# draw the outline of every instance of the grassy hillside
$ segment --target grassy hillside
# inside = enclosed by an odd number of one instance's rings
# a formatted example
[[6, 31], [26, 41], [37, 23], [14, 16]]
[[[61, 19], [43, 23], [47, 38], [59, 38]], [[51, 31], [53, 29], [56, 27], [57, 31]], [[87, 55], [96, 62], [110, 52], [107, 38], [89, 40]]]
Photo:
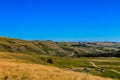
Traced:
[[[61, 42], [45, 41], [29, 41], [16, 39], [10, 38], [0, 37], [0, 51], [8, 52], [21, 53], [34, 53], [47, 55], [62, 56], [74, 56], [72, 57], [87, 56], [85, 55], [90, 56], [88, 55], [94, 56], [98, 55], [98, 56], [102, 54], [107, 53], [106, 55], [102, 55], [103, 56], [109, 55], [109, 53], [113, 53], [113, 54], [119, 51], [120, 49], [119, 50], [120, 46], [120, 43], [110, 42], [93, 42], [95, 43], [91, 42]], [[117, 56], [119, 55], [114, 55]], [[90, 54], [94, 54], [92, 55]]]
[[[117, 79], [119, 80], [120, 76], [118, 73], [112, 71], [112, 69], [116, 70], [116, 71], [120, 72], [120, 59], [118, 58], [78, 58], [62, 57], [49, 56], [45, 55], [33, 54], [15, 53], [1, 52], [0, 53], [0, 62], [4, 62], [5, 64], [8, 63], [6, 64], [10, 63], [9, 64], [13, 63], [17, 63], [32, 64], [43, 65], [56, 67], [69, 71], [79, 72], [80, 74], [82, 73], [87, 74], [85, 73], [90, 74], [97, 76], [99, 76], [104, 77], [109, 78], [107, 77]], [[91, 63], [90, 65], [90, 62], [94, 62], [98, 67], [99, 68], [97, 69], [96, 68], [95, 69]], [[46, 61], [49, 59], [52, 59], [53, 60], [53, 64], [52, 64]], [[99, 69], [104, 69], [105, 71], [106, 72], [101, 72], [98, 70]], [[84, 71], [85, 68], [88, 68], [88, 72]], [[90, 79], [85, 79], [88, 80]], [[95, 78], [94, 80], [96, 80]]]
[[[119, 47], [120, 49], [120, 43], [112, 42], [67, 42], [63, 42], [43, 41], [31, 41], [16, 39], [10, 38], [0, 37], [0, 69], [2, 73], [0, 75], [1, 76], [0, 79], [7, 80], [11, 80], [19, 78], [21, 80], [29, 80], [27, 79], [36, 80], [40, 80], [40, 77], [37, 75], [39, 74], [44, 76], [45, 77], [41, 77], [44, 80], [56, 80], [56, 76], [57, 77], [61, 80], [104, 80], [104, 79], [99, 77], [95, 77], [96, 76], [99, 76], [107, 78], [120, 79], [120, 58], [115, 58], [116, 57], [120, 57], [120, 52]], [[52, 72], [46, 71], [41, 72], [41, 68], [42, 66], [46, 68], [45, 69], [51, 66], [53, 67], [51, 67], [53, 70]], [[20, 74], [15, 75], [16, 73], [20, 73], [15, 70], [22, 71]], [[28, 66], [32, 66], [32, 65], [34, 66], [27, 69], [29, 70], [26, 69]], [[54, 74], [54, 69], [58, 71], [56, 72]], [[36, 74], [32, 76], [32, 73], [34, 73]], [[56, 74], [58, 75], [53, 76], [51, 75]], [[33, 68], [33, 71], [31, 71], [31, 68]], [[45, 72], [45, 74], [43, 75], [42, 73], [44, 72]], [[84, 77], [79, 76], [81, 75], [84, 76]], [[93, 77], [95, 78], [93, 79], [91, 78]], [[85, 77], [87, 76], [89, 76], [90, 77]], [[7, 67], [7, 68], [5, 67], [6, 65]], [[56, 68], [54, 67], [59, 67], [57, 68]], [[58, 69], [58, 68], [62, 68], [60, 69]], [[96, 75], [95, 76], [91, 76], [94, 75]], [[82, 57], [85, 56], [87, 57]], [[46, 72], [48, 73], [47, 75]], [[63, 72], [64, 74], [61, 73]], [[68, 76], [63, 76], [66, 75]], [[52, 76], [51, 78], [49, 77]], [[23, 65], [23, 69], [22, 67]], [[12, 68], [13, 66], [13, 70]], [[3, 73], [2, 71], [3, 69]]]
[[35, 53], [42, 54], [53, 55], [57, 55], [58, 54], [63, 55], [64, 54], [65, 56], [65, 51], [58, 46], [56, 45], [57, 44], [51, 41], [38, 41], [40, 42], [36, 41], [29, 41], [16, 39], [10, 38], [0, 37], [0, 51], [8, 52], [21, 53]]
[[113, 79], [109, 79], [95, 76], [83, 73], [79, 73], [65, 70], [56, 68], [56, 67], [47, 66], [43, 65], [33, 64], [22, 63], [14, 62], [10, 62], [9, 60], [5, 61], [4, 60], [0, 60], [0, 80], [111, 80]]

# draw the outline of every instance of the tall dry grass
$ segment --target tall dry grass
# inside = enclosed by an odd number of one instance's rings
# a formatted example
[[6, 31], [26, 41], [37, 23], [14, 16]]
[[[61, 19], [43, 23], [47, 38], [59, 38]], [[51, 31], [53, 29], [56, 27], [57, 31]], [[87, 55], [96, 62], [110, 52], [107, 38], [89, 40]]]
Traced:
[[17, 63], [6, 61], [0, 61], [0, 80], [111, 80], [113, 79], [109, 79], [95, 76], [87, 74], [74, 72], [60, 69], [55, 67], [42, 65], [32, 64], [21, 63]]

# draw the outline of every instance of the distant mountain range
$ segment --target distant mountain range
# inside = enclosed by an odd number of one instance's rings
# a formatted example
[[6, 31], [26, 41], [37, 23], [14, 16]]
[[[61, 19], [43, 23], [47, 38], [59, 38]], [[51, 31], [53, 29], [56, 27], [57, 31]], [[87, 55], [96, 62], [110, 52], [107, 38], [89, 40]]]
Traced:
[[77, 57], [120, 57], [120, 43], [114, 42], [55, 42], [50, 40], [42, 41], [37, 40], [33, 41], [24, 40], [16, 39], [12, 38], [0, 37], [0, 51], [3, 52], [21, 53], [34, 53], [46, 55], [60, 56], [63, 57], [61, 56]]

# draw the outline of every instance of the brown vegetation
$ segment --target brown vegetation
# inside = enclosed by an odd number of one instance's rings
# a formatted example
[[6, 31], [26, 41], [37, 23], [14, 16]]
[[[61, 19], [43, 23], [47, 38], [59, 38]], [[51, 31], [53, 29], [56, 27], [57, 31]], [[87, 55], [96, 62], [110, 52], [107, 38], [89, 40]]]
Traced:
[[56, 68], [56, 67], [47, 66], [34, 64], [17, 63], [13, 62], [5, 61], [0, 61], [0, 79], [3, 80], [112, 80], [110, 79], [104, 78], [91, 75], [82, 73], [80, 73], [69, 71], [64, 70]]

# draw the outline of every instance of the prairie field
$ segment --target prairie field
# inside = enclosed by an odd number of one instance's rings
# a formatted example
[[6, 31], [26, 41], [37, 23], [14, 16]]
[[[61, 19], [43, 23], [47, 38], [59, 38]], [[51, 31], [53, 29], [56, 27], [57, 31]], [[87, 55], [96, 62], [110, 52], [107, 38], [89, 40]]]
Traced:
[[[118, 80], [120, 79], [120, 75], [114, 71], [116, 70], [119, 72], [120, 67], [119, 65], [120, 59], [118, 58], [79, 58], [61, 57], [49, 56], [34, 54], [30, 54], [16, 53], [0, 52], [0, 80], [111, 80], [115, 79]], [[93, 66], [88, 62], [94, 62], [98, 67], [99, 68], [104, 68], [105, 70], [105, 72], [103, 73], [100, 72], [93, 68], [92, 68]], [[50, 57], [53, 61], [53, 63], [51, 64], [47, 62], [47, 58], [48, 60]], [[84, 72], [83, 69], [85, 68], [88, 67], [89, 72]], [[112, 69], [114, 70], [111, 70]]]
[[83, 73], [79, 73], [71, 71], [69, 71], [61, 69], [54, 67], [42, 65], [34, 64], [23, 63], [11, 62], [8, 60], [0, 60], [0, 80], [111, 80], [113, 79], [104, 78], [95, 76], [88, 74]]

